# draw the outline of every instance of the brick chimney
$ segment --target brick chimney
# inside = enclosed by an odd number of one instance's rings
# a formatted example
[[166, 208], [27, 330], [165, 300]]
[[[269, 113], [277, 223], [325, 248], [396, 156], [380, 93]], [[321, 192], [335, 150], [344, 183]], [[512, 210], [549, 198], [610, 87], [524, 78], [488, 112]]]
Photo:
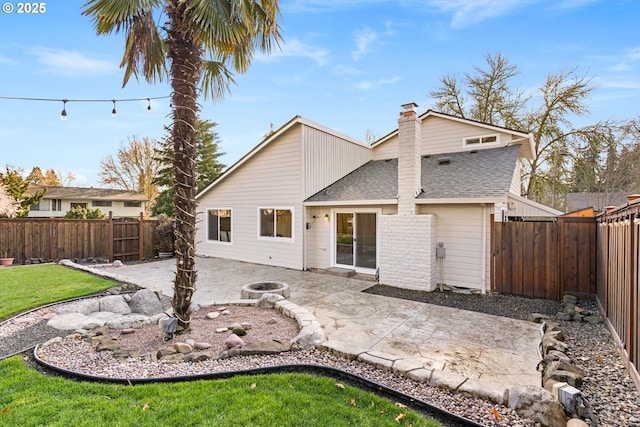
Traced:
[[416, 112], [418, 105], [414, 103], [403, 104], [398, 123], [399, 134], [398, 141], [398, 215], [414, 215], [416, 211], [415, 197], [420, 193], [421, 189], [421, 121], [418, 117]]

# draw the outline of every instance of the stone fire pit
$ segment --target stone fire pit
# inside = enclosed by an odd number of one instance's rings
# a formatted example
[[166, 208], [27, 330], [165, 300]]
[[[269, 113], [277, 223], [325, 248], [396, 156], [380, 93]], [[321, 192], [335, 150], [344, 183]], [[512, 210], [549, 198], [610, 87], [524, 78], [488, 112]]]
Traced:
[[269, 293], [280, 295], [285, 298], [290, 297], [290, 292], [289, 285], [285, 283], [276, 281], [261, 281], [247, 284], [242, 287], [241, 296], [242, 299], [260, 299], [264, 294]]

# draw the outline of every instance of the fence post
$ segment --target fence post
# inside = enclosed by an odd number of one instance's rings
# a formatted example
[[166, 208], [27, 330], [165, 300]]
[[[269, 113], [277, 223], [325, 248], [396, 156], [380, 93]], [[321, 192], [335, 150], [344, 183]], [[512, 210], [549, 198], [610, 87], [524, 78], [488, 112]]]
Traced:
[[109, 236], [108, 253], [109, 261], [111, 264], [114, 260], [114, 231], [113, 220], [112, 211], [109, 211], [108, 221], [109, 225]]
[[144, 249], [143, 238], [144, 233], [143, 222], [143, 214], [144, 213], [140, 212], [138, 224], [138, 234], [139, 238], [138, 241], [138, 245], [139, 261], [142, 261], [144, 253], [143, 254]]

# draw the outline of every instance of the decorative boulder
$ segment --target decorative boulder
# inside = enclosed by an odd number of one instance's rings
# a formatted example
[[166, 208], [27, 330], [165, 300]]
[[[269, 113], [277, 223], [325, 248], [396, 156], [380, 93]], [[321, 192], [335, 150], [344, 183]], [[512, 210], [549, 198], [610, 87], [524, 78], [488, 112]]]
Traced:
[[161, 299], [156, 292], [150, 289], [142, 289], [134, 294], [129, 303], [132, 312], [151, 316], [160, 313], [163, 311]]
[[103, 311], [121, 314], [127, 314], [131, 313], [131, 309], [127, 303], [122, 295], [114, 295], [110, 296], [107, 296], [100, 299], [99, 302], [100, 311]]

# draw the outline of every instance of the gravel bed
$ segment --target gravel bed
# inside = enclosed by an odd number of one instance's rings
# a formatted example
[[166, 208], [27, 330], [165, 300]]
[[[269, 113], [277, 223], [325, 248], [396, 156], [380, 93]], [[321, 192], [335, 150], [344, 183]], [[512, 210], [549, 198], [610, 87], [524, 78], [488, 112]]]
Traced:
[[[245, 356], [222, 360], [211, 360], [195, 363], [123, 362], [113, 358], [108, 352], [96, 353], [85, 341], [69, 339], [41, 350], [48, 362], [76, 371], [109, 377], [127, 378], [159, 377], [213, 373], [289, 364], [317, 364], [344, 370], [389, 387], [487, 426], [536, 426], [531, 420], [521, 418], [509, 408], [479, 399], [429, 386], [372, 366], [316, 349], [289, 352], [271, 356]], [[626, 372], [618, 349], [604, 325], [559, 321], [570, 350], [566, 352], [585, 373], [582, 391], [593, 411], [600, 426], [623, 426], [640, 427], [640, 394]], [[552, 301], [497, 295], [470, 295], [448, 292], [421, 293], [383, 289], [378, 285], [375, 293], [521, 319], [533, 311], [552, 315], [562, 310], [562, 304]], [[31, 320], [18, 319], [0, 324], [0, 355], [8, 353], [5, 349], [37, 344], [61, 333], [44, 326], [47, 314], [30, 313]], [[595, 302], [581, 300], [578, 305], [589, 310], [595, 310]]]

